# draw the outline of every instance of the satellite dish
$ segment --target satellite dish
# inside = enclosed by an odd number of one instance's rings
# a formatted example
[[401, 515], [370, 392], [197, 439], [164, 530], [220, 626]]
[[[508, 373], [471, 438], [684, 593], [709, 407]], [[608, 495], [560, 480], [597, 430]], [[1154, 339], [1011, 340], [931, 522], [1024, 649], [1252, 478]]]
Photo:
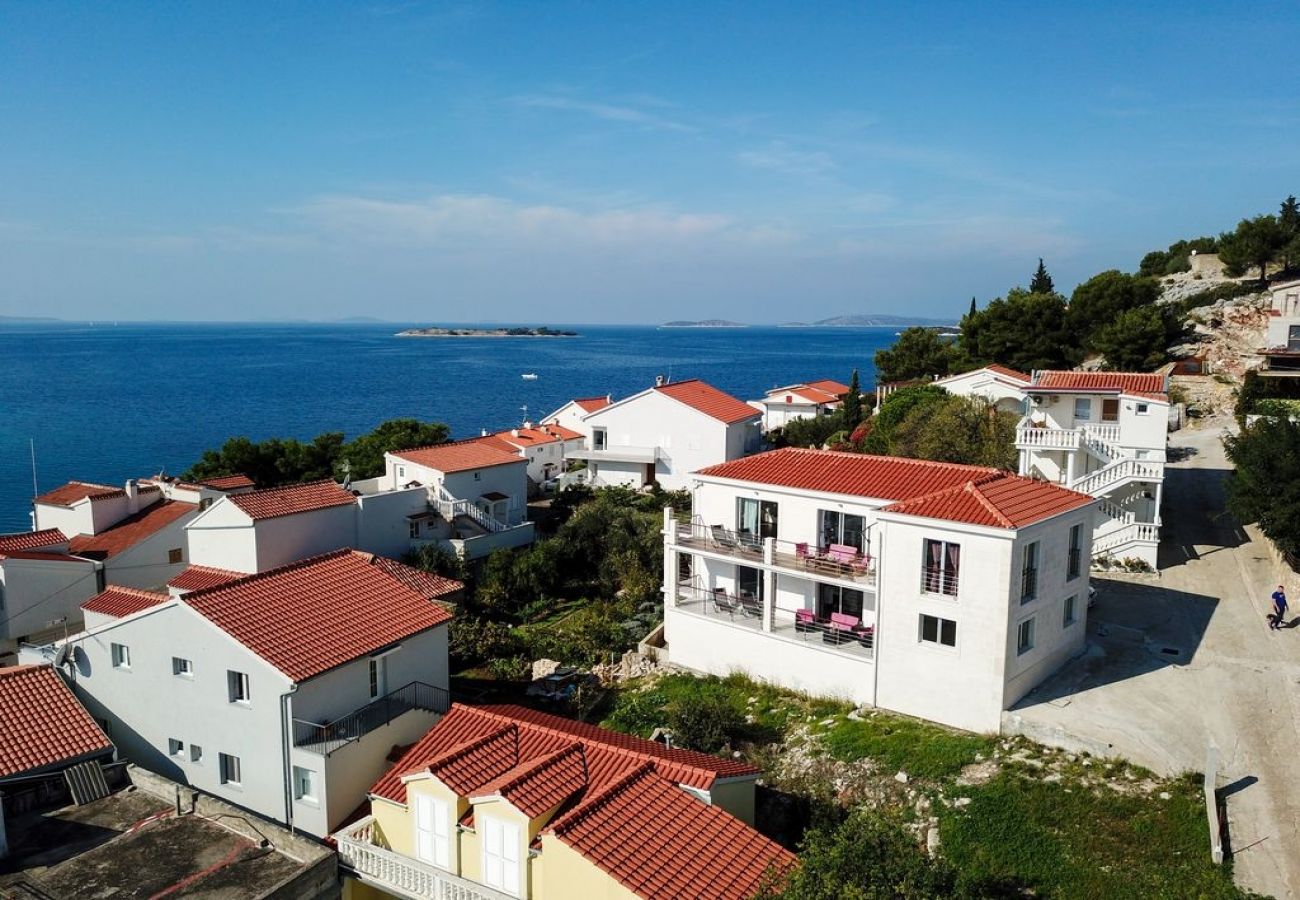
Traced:
[[66, 665], [69, 661], [72, 651], [72, 645], [65, 644], [56, 651], [53, 663], [55, 667], [60, 667]]

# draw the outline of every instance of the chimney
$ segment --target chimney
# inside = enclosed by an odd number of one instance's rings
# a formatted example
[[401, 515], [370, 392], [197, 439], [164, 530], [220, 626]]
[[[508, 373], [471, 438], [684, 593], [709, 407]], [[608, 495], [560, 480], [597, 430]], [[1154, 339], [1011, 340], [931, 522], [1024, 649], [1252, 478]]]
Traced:
[[519, 437], [520, 433], [518, 428], [513, 428], [511, 431], [511, 436], [515, 438]]
[[484, 437], [488, 436], [488, 432], [486, 428], [481, 428], [481, 436]]
[[139, 503], [138, 482], [134, 479], [128, 479], [125, 483], [125, 492], [127, 499], [128, 514], [133, 514], [139, 511]]
[[666, 382], [665, 376], [661, 374], [656, 375], [655, 382], [655, 386], [659, 387], [663, 386]]

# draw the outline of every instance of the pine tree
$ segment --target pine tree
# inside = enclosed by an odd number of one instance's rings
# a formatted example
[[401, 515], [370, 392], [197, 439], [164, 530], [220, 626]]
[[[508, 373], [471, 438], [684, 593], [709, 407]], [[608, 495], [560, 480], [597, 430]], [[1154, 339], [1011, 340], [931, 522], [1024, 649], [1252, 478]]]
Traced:
[[1054, 292], [1054, 285], [1053, 280], [1046, 269], [1042, 258], [1039, 258], [1038, 266], [1030, 282], [1029, 289], [1029, 293], [1042, 294], [1050, 294]]
[[1284, 245], [1282, 251], [1283, 264], [1284, 270], [1289, 270], [1291, 266], [1300, 261], [1297, 257], [1300, 253], [1300, 205], [1295, 196], [1291, 194], [1281, 203], [1278, 222], [1283, 234]]
[[850, 432], [861, 422], [863, 411], [858, 371], [854, 368], [849, 384], [849, 390], [842, 404], [843, 422], [843, 429]]
[[976, 299], [973, 295], [971, 301], [968, 315], [973, 317], [977, 312], [977, 306]]

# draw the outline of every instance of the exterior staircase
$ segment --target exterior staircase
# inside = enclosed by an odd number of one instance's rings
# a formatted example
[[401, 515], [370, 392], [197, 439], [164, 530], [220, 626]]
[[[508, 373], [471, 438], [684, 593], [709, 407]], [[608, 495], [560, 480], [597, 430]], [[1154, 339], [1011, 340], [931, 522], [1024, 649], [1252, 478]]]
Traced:
[[507, 530], [509, 526], [488, 515], [471, 502], [453, 497], [440, 482], [437, 486], [434, 501], [441, 516], [449, 522], [457, 516], [464, 516], [477, 524], [490, 534]]
[[1111, 492], [1130, 483], [1160, 481], [1163, 477], [1163, 465], [1126, 456], [1095, 471], [1077, 478], [1069, 485], [1071, 489], [1095, 496], [1100, 496]]

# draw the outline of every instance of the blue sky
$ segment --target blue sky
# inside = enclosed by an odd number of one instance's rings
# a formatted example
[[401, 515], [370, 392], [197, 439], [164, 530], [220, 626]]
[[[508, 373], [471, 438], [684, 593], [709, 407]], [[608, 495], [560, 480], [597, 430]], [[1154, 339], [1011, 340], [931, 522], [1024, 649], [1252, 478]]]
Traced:
[[1180, 237], [1220, 231], [1300, 190], [1300, 14], [1293, 3], [1255, 4], [1247, 16], [1225, 4], [1139, 4], [430, 3], [0, 4], [0, 314], [80, 318], [244, 320], [365, 316], [424, 321], [640, 322], [715, 316], [770, 323], [858, 312], [952, 315], [1026, 281], [1040, 255], [1064, 289], [1104, 268], [1133, 268], [1143, 253]]

